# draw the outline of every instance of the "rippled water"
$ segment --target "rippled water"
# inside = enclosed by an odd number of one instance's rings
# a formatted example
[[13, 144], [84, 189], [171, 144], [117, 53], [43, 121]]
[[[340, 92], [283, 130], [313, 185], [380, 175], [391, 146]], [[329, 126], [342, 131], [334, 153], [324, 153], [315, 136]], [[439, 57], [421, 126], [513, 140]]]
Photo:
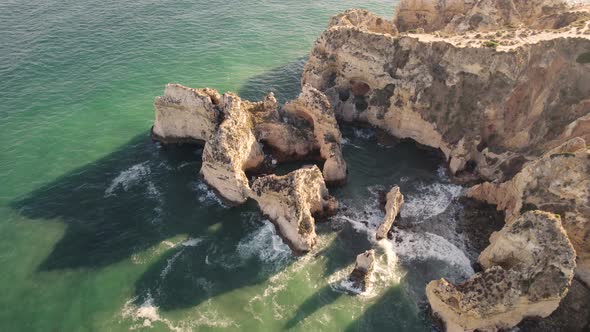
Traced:
[[[271, 89], [282, 102], [298, 94], [300, 73], [308, 51], [331, 15], [350, 7], [364, 7], [389, 17], [394, 4], [389, 1], [100, 1], [5, 1], [0, 4], [0, 166], [0, 331], [61, 331], [150, 329], [155, 331], [216, 330], [272, 331], [290, 329], [302, 331], [369, 330], [423, 331], [431, 328], [423, 310], [423, 287], [429, 280], [443, 276], [460, 279], [473, 272], [471, 265], [476, 252], [461, 232], [464, 210], [456, 199], [462, 189], [448, 182], [436, 156], [411, 144], [387, 144], [372, 130], [345, 127], [344, 150], [351, 174], [347, 186], [332, 191], [347, 208], [329, 221], [318, 225], [319, 243], [316, 253], [296, 259], [251, 202], [239, 208], [226, 208], [198, 177], [201, 150], [193, 147], [161, 147], [151, 142], [147, 132], [153, 120], [153, 100], [168, 82], [236, 91], [246, 98], [256, 99]], [[379, 208], [379, 194], [398, 183], [406, 195], [406, 205], [392, 241], [376, 244], [373, 240], [376, 223], [384, 216]], [[379, 256], [372, 290], [355, 297], [344, 280], [359, 253], [374, 246]]]

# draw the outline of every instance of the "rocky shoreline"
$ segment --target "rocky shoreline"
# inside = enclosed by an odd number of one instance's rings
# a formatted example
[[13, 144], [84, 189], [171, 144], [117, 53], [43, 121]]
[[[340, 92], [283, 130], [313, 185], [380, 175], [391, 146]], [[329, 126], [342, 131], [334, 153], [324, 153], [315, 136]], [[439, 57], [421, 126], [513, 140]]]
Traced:
[[[315, 43], [301, 80], [302, 92], [297, 98], [280, 107], [271, 92], [260, 102], [249, 102], [232, 93], [221, 94], [211, 88], [193, 89], [171, 83], [155, 101], [156, 115], [151, 137], [162, 143], [203, 143], [204, 147], [201, 176], [226, 201], [238, 205], [252, 198], [273, 222], [283, 238], [296, 253], [311, 252], [316, 241], [314, 216], [333, 214], [339, 205], [329, 194], [327, 185], [345, 185], [348, 171], [341, 149], [342, 136], [337, 121], [369, 124], [399, 139], [408, 139], [441, 151], [456, 182], [479, 183], [467, 190], [465, 196], [494, 205], [505, 214], [505, 226], [493, 235], [478, 259], [483, 270], [458, 286], [443, 279], [429, 283], [425, 290], [432, 310], [444, 323], [448, 331], [492, 331], [511, 328], [530, 317], [547, 317], [553, 313], [567, 294], [575, 274], [577, 288], [590, 286], [590, 151], [586, 143], [590, 140], [590, 6], [572, 6], [557, 0], [466, 1], [435, 1], [401, 0], [393, 20], [386, 20], [364, 10], [351, 9], [332, 18], [327, 29]], [[318, 159], [324, 163], [321, 169], [315, 166], [299, 169], [283, 176], [269, 175], [249, 179], [247, 173], [288, 161]], [[376, 235], [383, 242], [403, 204], [403, 193], [395, 186], [387, 196], [386, 217]], [[367, 289], [375, 253], [360, 254], [350, 280]], [[366, 262], [363, 257], [374, 257]]]

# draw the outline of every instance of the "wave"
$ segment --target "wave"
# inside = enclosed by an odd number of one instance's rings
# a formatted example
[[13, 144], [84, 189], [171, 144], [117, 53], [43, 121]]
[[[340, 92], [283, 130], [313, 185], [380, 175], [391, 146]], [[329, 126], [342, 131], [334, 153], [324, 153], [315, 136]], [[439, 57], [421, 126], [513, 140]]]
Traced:
[[255, 257], [265, 264], [272, 264], [274, 268], [281, 267], [291, 259], [291, 251], [276, 232], [275, 226], [269, 220], [263, 220], [263, 225], [247, 235], [237, 245], [236, 251], [243, 261]]
[[151, 173], [150, 167], [147, 165], [148, 161], [142, 163], [134, 165], [129, 168], [125, 170], [120, 172], [117, 177], [114, 178], [109, 186], [105, 191], [105, 197], [116, 195], [115, 191], [119, 188], [124, 189], [122, 190], [127, 191], [133, 186], [140, 182], [140, 181]]
[[418, 222], [431, 218], [445, 212], [452, 202], [461, 195], [463, 188], [460, 186], [451, 184], [435, 183], [428, 185], [422, 185], [418, 187], [418, 193], [414, 194], [406, 195], [404, 204], [401, 209], [401, 218], [413, 218]]
[[193, 183], [193, 189], [197, 192], [198, 200], [201, 204], [202, 203], [207, 206], [217, 205], [222, 207], [227, 208], [227, 207], [214, 191], [209, 188], [209, 186], [200, 180], [200, 181]]
[[469, 259], [463, 251], [441, 236], [429, 232], [419, 233], [401, 230], [397, 230], [392, 241], [388, 241], [392, 244], [393, 250], [400, 259], [407, 261], [434, 259], [442, 261], [459, 269], [465, 277], [475, 273]]

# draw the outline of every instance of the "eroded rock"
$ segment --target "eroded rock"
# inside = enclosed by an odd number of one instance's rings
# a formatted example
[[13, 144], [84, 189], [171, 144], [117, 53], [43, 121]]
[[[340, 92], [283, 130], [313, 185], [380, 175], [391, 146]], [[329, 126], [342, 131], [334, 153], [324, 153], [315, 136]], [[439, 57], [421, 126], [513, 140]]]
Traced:
[[370, 287], [371, 279], [375, 263], [375, 250], [368, 250], [363, 253], [359, 254], [356, 259], [355, 266], [348, 279], [354, 289], [364, 292]]
[[376, 239], [379, 240], [386, 238], [389, 231], [394, 223], [395, 219], [404, 203], [404, 198], [399, 187], [395, 185], [388, 193], [386, 197], [385, 213], [386, 213], [381, 225], [378, 228], [376, 234]]
[[399, 138], [410, 138], [421, 144], [441, 150], [447, 158], [452, 172], [463, 177], [472, 176], [489, 180], [505, 181], [515, 175], [527, 161], [540, 157], [545, 152], [574, 137], [590, 138], [590, 65], [581, 60], [590, 48], [590, 35], [572, 32], [540, 35], [529, 39], [522, 39], [518, 47], [506, 46], [506, 51], [486, 46], [479, 41], [464, 46], [461, 35], [457, 39], [437, 37], [429, 34], [398, 35], [374, 32], [351, 25], [338, 25], [330, 28], [322, 34], [315, 44], [303, 73], [302, 84], [309, 84], [326, 94], [340, 119], [347, 121], [361, 121], [382, 129]]
[[558, 14], [568, 8], [566, 1], [560, 0], [506, 0], [502, 1], [492, 0], [482, 0], [478, 1], [468, 0], [436, 0], [432, 1], [414, 0], [402, 0], [398, 6], [395, 18], [395, 22], [400, 31], [409, 31], [417, 29], [422, 29], [427, 32], [442, 30], [449, 32], [462, 32], [470, 30], [483, 31], [496, 30], [505, 26], [516, 26], [522, 24], [533, 26], [545, 17]]
[[155, 119], [152, 131], [152, 137], [156, 140], [166, 143], [175, 143], [192, 142], [205, 143], [216, 130], [221, 120], [221, 112], [218, 107], [220, 96], [218, 92], [212, 89], [207, 88], [203, 89], [193, 89], [177, 84], [168, 84], [165, 89], [163, 96], [156, 97], [155, 102]]
[[262, 212], [270, 218], [278, 228], [279, 232], [295, 252], [302, 253], [310, 251], [316, 243], [315, 222], [314, 215], [327, 214], [336, 210], [338, 205], [335, 199], [329, 195], [321, 172], [317, 166], [313, 166], [296, 170], [284, 176], [270, 175], [258, 178], [253, 182], [250, 197], [257, 201]]
[[590, 285], [590, 153], [584, 140], [580, 138], [575, 138], [565, 143], [561, 146], [548, 152], [542, 158], [528, 163], [512, 180], [497, 184], [489, 182], [474, 186], [467, 191], [467, 196], [496, 205], [499, 210], [504, 210], [506, 214], [506, 221], [509, 225], [524, 212], [537, 209], [559, 214], [569, 237], [577, 252], [577, 274], [586, 284]]
[[496, 331], [500, 329], [513, 327], [526, 317], [532, 316], [547, 317], [558, 307], [561, 300], [566, 294], [573, 278], [575, 265], [575, 252], [561, 224], [559, 216], [550, 213], [538, 211], [531, 211], [524, 214], [498, 232], [492, 234], [490, 246], [480, 255], [479, 262], [486, 270], [476, 274], [464, 283], [456, 286], [443, 279], [430, 282], [426, 289], [427, 297], [434, 313], [445, 322], [447, 331], [469, 331], [477, 329], [485, 331]]
[[254, 134], [254, 122], [251, 114], [237, 95], [226, 93], [221, 98], [220, 106], [225, 116], [218, 129], [209, 139], [205, 145], [202, 157], [203, 161], [201, 171], [205, 181], [214, 188], [223, 198], [231, 203], [240, 204], [246, 201], [249, 191], [249, 185], [245, 170], [258, 168], [264, 160], [264, 153]]
[[291, 114], [299, 117], [305, 120], [313, 129], [316, 144], [319, 148], [321, 157], [325, 160], [323, 168], [323, 175], [325, 180], [329, 183], [341, 183], [346, 180], [347, 172], [347, 165], [342, 155], [341, 146], [342, 136], [332, 108], [327, 98], [323, 93], [309, 85], [304, 85], [301, 93], [296, 99], [285, 104], [284, 110], [287, 114]]

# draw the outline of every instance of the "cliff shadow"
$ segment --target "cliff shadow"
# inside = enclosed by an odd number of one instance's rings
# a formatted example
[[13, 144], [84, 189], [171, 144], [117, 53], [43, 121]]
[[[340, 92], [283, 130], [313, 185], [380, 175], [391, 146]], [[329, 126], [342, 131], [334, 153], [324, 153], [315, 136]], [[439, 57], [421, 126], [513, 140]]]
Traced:
[[[50, 270], [72, 268], [91, 268], [105, 266], [119, 261], [177, 234], [199, 234], [216, 220], [233, 219], [235, 212], [217, 205], [199, 201], [199, 189], [206, 195], [206, 188], [201, 187], [198, 172], [201, 163], [198, 148], [191, 146], [163, 148], [152, 142], [147, 132], [133, 138], [126, 144], [114, 152], [90, 164], [77, 169], [11, 203], [11, 207], [27, 218], [35, 220], [57, 220], [66, 224], [65, 234], [55, 245], [48, 257], [40, 265], [38, 270]], [[196, 214], [202, 217], [195, 221]]]
[[254, 76], [246, 81], [242, 87], [238, 92], [243, 99], [254, 101], [261, 100], [269, 92], [273, 92], [279, 103], [284, 104], [285, 102], [296, 98], [301, 89], [300, 82], [304, 66], [308, 59], [308, 56], [298, 58], [294, 61], [287, 64], [272, 69], [262, 74]]

